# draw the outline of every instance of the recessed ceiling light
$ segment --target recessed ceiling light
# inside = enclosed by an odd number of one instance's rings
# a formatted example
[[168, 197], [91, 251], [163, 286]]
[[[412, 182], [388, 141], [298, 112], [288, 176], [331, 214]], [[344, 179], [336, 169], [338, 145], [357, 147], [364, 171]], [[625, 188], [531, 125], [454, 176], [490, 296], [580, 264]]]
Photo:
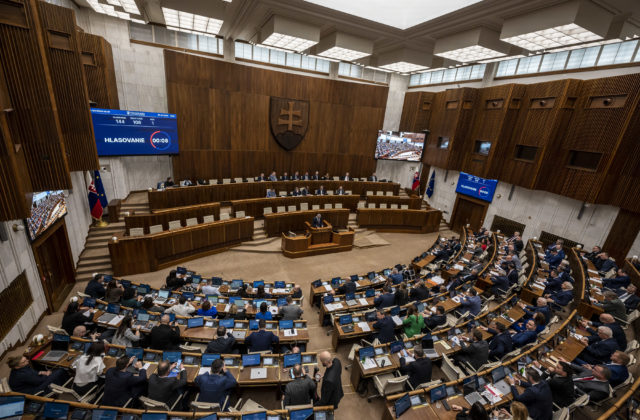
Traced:
[[417, 71], [422, 70], [427, 68], [427, 67], [403, 61], [398, 61], [400, 62], [391, 63], [379, 66], [380, 68], [397, 72], [404, 72], [402, 73]]
[[372, 60], [372, 64], [382, 69], [390, 71], [405, 73], [413, 72], [427, 69], [434, 65], [438, 66], [442, 65], [442, 58], [434, 58], [431, 54], [418, 50], [406, 48], [401, 48], [376, 55]]
[[140, 12], [134, 0], [87, 0], [87, 2], [95, 12], [115, 17], [126, 20], [136, 20], [144, 23]]
[[168, 8], [162, 7], [164, 17], [167, 28], [173, 30], [179, 30], [185, 32], [190, 32], [217, 35], [221, 28], [223, 21], [218, 19], [213, 18]]
[[260, 34], [260, 40], [259, 44], [301, 52], [309, 48], [318, 43], [320, 36], [320, 29], [316, 27], [274, 15], [269, 20], [261, 29]]
[[353, 61], [371, 55], [373, 51], [373, 41], [348, 34], [339, 32], [335, 32], [330, 35], [323, 37], [315, 48], [315, 50], [318, 55], [344, 61]]
[[464, 63], [468, 63], [491, 59], [506, 56], [509, 52], [510, 46], [499, 41], [497, 32], [486, 29], [481, 27], [466, 31], [435, 40], [434, 55]]

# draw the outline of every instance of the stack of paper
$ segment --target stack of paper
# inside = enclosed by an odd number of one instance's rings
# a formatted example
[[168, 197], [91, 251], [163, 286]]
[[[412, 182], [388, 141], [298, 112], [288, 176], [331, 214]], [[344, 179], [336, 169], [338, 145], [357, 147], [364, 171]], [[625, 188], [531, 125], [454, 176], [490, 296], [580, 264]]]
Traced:
[[121, 315], [117, 315], [119, 316], [114, 317], [108, 324], [112, 326], [115, 326], [119, 324], [124, 318], [125, 317]]
[[380, 367], [391, 366], [392, 364], [390, 360], [387, 355], [383, 355], [381, 356], [377, 356], [376, 358], [376, 362]]
[[332, 291], [333, 289], [331, 285], [327, 284], [325, 284], [324, 287], [324, 289], [328, 292]]
[[371, 331], [371, 328], [370, 328], [368, 323], [366, 322], [358, 322], [357, 324], [360, 329], [364, 332], [368, 332]]
[[294, 327], [294, 329], [285, 329], [284, 332], [284, 336], [287, 337], [297, 336], [297, 331]]
[[361, 305], [366, 305], [364, 306], [368, 305], [368, 302], [366, 298], [359, 298], [358, 301]]
[[377, 366], [376, 361], [371, 358], [366, 358], [362, 361], [363, 369], [367, 370], [368, 369], [376, 368]]
[[402, 321], [398, 315], [394, 315], [392, 318], [392, 319], [397, 326], [398, 326], [402, 325]]

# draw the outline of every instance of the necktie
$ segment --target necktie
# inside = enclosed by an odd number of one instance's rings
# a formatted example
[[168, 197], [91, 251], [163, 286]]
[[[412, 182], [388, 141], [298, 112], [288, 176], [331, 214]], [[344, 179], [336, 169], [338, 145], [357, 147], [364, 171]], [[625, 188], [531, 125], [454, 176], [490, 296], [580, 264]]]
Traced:
[[594, 376], [587, 376], [589, 377], [580, 378], [576, 378], [575, 381], [591, 381], [595, 379]]

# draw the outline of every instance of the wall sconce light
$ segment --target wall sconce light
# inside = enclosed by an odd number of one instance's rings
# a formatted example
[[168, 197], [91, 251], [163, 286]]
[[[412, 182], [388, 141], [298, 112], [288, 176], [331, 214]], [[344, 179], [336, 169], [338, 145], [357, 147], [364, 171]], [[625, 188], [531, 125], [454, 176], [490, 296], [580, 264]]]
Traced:
[[24, 231], [25, 229], [26, 228], [22, 225], [16, 224], [14, 223], [12, 226], [13, 231], [16, 232]]
[[501, 194], [497, 194], [496, 196], [498, 199], [502, 197]]

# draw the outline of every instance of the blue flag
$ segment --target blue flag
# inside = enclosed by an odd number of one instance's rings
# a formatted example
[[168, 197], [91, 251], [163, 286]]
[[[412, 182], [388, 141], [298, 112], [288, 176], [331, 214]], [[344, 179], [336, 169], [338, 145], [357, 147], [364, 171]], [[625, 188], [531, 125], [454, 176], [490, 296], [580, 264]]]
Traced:
[[94, 173], [94, 183], [96, 192], [98, 196], [98, 198], [103, 208], [105, 208], [108, 206], [108, 202], [103, 185], [101, 177], [99, 170], [95, 170]]
[[434, 191], [435, 179], [435, 169], [432, 173], [432, 174], [429, 181], [427, 191], [426, 189], [426, 194], [430, 199], [432, 196]]

